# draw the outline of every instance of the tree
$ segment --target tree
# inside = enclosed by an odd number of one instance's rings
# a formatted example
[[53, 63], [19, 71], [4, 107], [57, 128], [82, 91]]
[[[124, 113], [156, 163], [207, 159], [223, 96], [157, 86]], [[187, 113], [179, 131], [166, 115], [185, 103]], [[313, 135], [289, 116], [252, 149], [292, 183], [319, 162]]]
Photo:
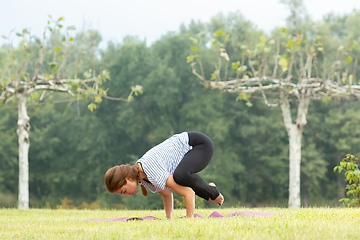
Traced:
[[[60, 33], [64, 28], [62, 24], [63, 18], [55, 20], [50, 16], [44, 35], [42, 43], [36, 39], [34, 43], [28, 30], [24, 29], [21, 33], [16, 34], [22, 38], [20, 49], [13, 49], [11, 44], [7, 45], [9, 50], [7, 62], [9, 63], [7, 73], [0, 76], [0, 101], [4, 104], [8, 102], [12, 99], [17, 102], [18, 115], [17, 130], [19, 149], [19, 188], [18, 205], [19, 209], [28, 209], [29, 205], [29, 169], [28, 156], [30, 144], [29, 134], [30, 126], [30, 119], [27, 113], [28, 102], [31, 101], [36, 105], [51, 97], [56, 92], [60, 92], [69, 94], [74, 98], [69, 100], [79, 99], [81, 95], [82, 99], [92, 98], [94, 101], [87, 106], [92, 112], [104, 98], [122, 101], [131, 101], [134, 94], [141, 93], [143, 87], [139, 86], [133, 87], [127, 99], [107, 96], [107, 90], [101, 89], [101, 83], [110, 78], [110, 74], [108, 70], [100, 70], [100, 74], [96, 74], [95, 61], [95, 56], [94, 31], [88, 31], [91, 48], [86, 51], [91, 52], [92, 60], [92, 65], [90, 69], [83, 74], [83, 79], [78, 78], [75, 69], [73, 78], [67, 72], [69, 71], [68, 62], [72, 58], [71, 49], [74, 38], [70, 37], [69, 31], [76, 29], [71, 26], [67, 27], [64, 34]], [[31, 50], [38, 47], [38, 56], [33, 56], [34, 52]], [[46, 32], [50, 32], [50, 37], [47, 43]], [[43, 61], [48, 61], [48, 67], [44, 66]], [[3, 38], [8, 39], [4, 35]]]
[[290, 14], [286, 19], [287, 27], [292, 30], [296, 32], [303, 32], [305, 27], [311, 27], [311, 25], [309, 25], [310, 19], [306, 8], [304, 4], [304, 0], [280, 0], [279, 2], [283, 4], [287, 7], [290, 12]]
[[[254, 45], [245, 38], [241, 46], [243, 52], [240, 60], [231, 64], [232, 69], [236, 71], [235, 73], [228, 70], [230, 59], [226, 49], [226, 42], [230, 37], [221, 30], [215, 32], [212, 39], [213, 48], [218, 52], [214, 71], [211, 75], [211, 79], [206, 78], [201, 56], [200, 46], [205, 46], [201, 42], [203, 34], [198, 34], [196, 38], [192, 38], [195, 45], [192, 49], [197, 53], [188, 57], [188, 62], [191, 62], [192, 71], [201, 81], [204, 86], [215, 89], [219, 89], [223, 92], [238, 94], [238, 99], [247, 101], [247, 105], [251, 106], [250, 98], [262, 98], [268, 107], [281, 107], [285, 128], [287, 132], [289, 141], [289, 200], [288, 204], [290, 208], [300, 208], [300, 173], [302, 133], [307, 124], [306, 118], [310, 101], [315, 100], [328, 101], [332, 99], [357, 99], [360, 95], [360, 87], [356, 83], [357, 66], [359, 54], [359, 39], [348, 39], [346, 48], [342, 45], [339, 47], [335, 56], [328, 55], [324, 52], [326, 47], [323, 43], [321, 36], [307, 37], [300, 33], [295, 35], [288, 33], [287, 28], [282, 28], [277, 31], [277, 39], [268, 40], [265, 34], [261, 36], [258, 43]], [[291, 106], [297, 107], [297, 115], [294, 122], [292, 119]], [[233, 74], [234, 78], [229, 78], [229, 74]], [[269, 95], [275, 96], [269, 99]]]

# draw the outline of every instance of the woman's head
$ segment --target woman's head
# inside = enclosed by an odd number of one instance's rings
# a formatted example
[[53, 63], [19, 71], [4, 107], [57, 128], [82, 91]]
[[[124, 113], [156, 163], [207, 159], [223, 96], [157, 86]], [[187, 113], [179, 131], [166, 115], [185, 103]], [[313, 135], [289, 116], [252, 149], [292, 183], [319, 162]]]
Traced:
[[[128, 164], [125, 165], [115, 166], [107, 170], [105, 174], [104, 181], [107, 188], [110, 193], [120, 193], [119, 190], [122, 192], [120, 189], [125, 185], [129, 187], [131, 185], [132, 189], [134, 189], [133, 184], [135, 181], [136, 191], [134, 190], [131, 191], [133, 194], [137, 192], [137, 185], [140, 181], [139, 177], [140, 175], [139, 169], [138, 169], [137, 165], [132, 165], [134, 166], [132, 166]], [[146, 198], [147, 194], [146, 189], [142, 186], [141, 185], [143, 194]], [[127, 184], [130, 180], [129, 185], [127, 185]], [[145, 194], [144, 192], [145, 189]]]

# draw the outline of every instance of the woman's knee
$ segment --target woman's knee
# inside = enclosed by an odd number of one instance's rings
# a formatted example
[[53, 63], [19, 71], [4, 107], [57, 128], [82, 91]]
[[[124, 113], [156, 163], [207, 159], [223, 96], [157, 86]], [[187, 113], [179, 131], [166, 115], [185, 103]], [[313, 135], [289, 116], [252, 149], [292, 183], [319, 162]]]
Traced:
[[173, 175], [173, 178], [176, 183], [183, 186], [186, 185], [186, 180], [189, 175], [189, 173], [190, 172], [179, 169], [176, 169]]

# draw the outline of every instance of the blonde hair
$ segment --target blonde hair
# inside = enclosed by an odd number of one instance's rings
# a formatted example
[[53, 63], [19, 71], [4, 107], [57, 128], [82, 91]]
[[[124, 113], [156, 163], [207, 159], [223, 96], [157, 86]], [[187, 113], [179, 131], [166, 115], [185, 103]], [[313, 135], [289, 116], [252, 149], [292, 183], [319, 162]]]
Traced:
[[[129, 177], [140, 182], [140, 172], [136, 164], [132, 166], [128, 164], [127, 164], [123, 165], [115, 166], [107, 170], [104, 177], [104, 181], [107, 189], [110, 193], [114, 193], [115, 192], [127, 183], [126, 179], [125, 178]], [[141, 186], [142, 193], [146, 198], [147, 196], [147, 192], [146, 188], [142, 185]]]

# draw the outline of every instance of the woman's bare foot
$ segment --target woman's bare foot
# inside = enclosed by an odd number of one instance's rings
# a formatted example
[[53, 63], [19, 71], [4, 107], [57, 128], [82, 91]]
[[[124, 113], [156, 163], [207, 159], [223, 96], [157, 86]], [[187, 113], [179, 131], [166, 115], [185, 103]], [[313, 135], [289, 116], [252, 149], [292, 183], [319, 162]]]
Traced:
[[[221, 206], [223, 204], [224, 200], [224, 198], [222, 194], [220, 193], [218, 197], [214, 200], [211, 200], [209, 197], [209, 201], [219, 204]], [[212, 186], [216, 187], [216, 185], [212, 182], [210, 182], [209, 185]]]

